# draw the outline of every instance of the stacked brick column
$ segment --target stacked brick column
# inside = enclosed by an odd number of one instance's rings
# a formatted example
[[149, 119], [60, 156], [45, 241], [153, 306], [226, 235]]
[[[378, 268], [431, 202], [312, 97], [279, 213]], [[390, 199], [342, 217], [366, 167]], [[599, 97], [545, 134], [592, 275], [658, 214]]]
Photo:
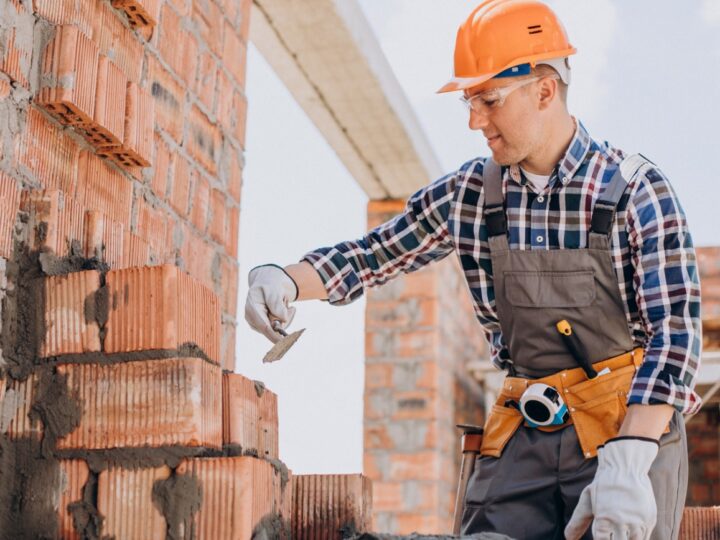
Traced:
[[[364, 471], [373, 481], [374, 530], [397, 533], [446, 533], [452, 529], [452, 515], [460, 454], [456, 423], [482, 423], [482, 397], [464, 369], [465, 364], [486, 354], [480, 328], [475, 320], [467, 289], [456, 260], [449, 258], [414, 273], [400, 276], [380, 288], [370, 290], [367, 295], [364, 445]], [[404, 201], [372, 201], [368, 207], [368, 226], [373, 227], [391, 218], [403, 209]]]

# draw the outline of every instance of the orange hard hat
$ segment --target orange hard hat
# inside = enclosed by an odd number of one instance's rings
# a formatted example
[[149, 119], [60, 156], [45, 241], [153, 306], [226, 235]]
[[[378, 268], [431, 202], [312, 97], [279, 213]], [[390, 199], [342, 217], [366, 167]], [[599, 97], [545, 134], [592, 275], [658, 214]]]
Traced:
[[576, 53], [576, 49], [570, 44], [564, 27], [554, 12], [545, 3], [535, 0], [484, 0], [458, 29], [454, 57], [454, 77], [438, 91], [439, 93], [460, 90], [476, 86], [516, 66], [528, 65], [533, 67], [544, 60], [563, 58]]

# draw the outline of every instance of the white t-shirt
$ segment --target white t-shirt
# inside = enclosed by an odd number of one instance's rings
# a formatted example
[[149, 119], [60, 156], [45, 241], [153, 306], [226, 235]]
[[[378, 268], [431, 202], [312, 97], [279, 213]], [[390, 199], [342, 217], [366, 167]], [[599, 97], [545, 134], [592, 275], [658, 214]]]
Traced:
[[536, 192], [541, 192], [548, 184], [551, 175], [542, 175], [531, 173], [521, 168], [522, 173], [527, 179], [535, 188]]

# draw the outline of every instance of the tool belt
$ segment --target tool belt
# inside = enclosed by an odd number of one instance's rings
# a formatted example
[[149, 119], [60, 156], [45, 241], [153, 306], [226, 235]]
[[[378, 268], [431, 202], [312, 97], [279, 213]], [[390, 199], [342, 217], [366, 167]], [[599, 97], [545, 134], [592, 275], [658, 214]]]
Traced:
[[503, 388], [485, 423], [480, 455], [499, 457], [508, 441], [524, 421], [522, 414], [518, 409], [506, 404], [518, 401], [528, 387], [536, 383], [543, 383], [553, 387], [558, 391], [567, 405], [569, 413], [568, 421], [561, 425], [533, 428], [543, 431], [555, 431], [573, 423], [585, 458], [594, 458], [597, 454], [597, 447], [617, 435], [627, 412], [627, 396], [635, 371], [643, 361], [643, 349], [636, 349], [627, 353], [594, 363], [593, 366], [598, 372], [608, 367], [611, 372], [589, 379], [582, 368], [567, 369], [539, 379], [528, 379], [509, 376], [505, 378]]

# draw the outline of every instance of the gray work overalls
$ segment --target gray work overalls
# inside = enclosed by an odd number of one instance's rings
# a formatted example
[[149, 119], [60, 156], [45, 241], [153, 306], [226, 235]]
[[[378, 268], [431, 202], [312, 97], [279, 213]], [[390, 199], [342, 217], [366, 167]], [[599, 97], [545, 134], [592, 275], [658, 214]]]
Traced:
[[[630, 334], [617, 279], [612, 263], [609, 236], [613, 226], [616, 207], [627, 185], [619, 168], [600, 196], [593, 211], [587, 249], [509, 250], [500, 167], [488, 159], [483, 174], [485, 196], [484, 217], [488, 232], [497, 312], [503, 336], [512, 360], [511, 375], [533, 379], [578, 366], [555, 329], [555, 322], [570, 319], [592, 362], [631, 351], [634, 345]], [[500, 457], [480, 456], [467, 488], [462, 530], [466, 534], [487, 531], [507, 534], [519, 540], [536, 539], [541, 540], [562, 539], [564, 528], [571, 516], [583, 488], [593, 480], [598, 460], [584, 458], [579, 442], [573, 424], [557, 431], [545, 432], [521, 425], [506, 445]], [[687, 450], [684, 426], [681, 415], [676, 411], [670, 425], [670, 432], [661, 436], [659, 453], [649, 472], [659, 512], [652, 539], [675, 539], [678, 535], [687, 486]], [[633, 155], [633, 175], [645, 161]], [[592, 538], [589, 528], [585, 538]]]

